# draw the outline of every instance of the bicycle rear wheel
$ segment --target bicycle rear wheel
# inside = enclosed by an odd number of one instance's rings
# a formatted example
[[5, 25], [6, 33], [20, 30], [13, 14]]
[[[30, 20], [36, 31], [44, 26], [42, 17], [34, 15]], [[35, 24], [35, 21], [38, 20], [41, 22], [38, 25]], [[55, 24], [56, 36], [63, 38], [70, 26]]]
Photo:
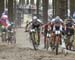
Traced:
[[6, 42], [6, 32], [2, 32], [2, 37], [1, 35], [2, 41], [2, 42]]
[[58, 55], [58, 43], [56, 46], [56, 55]]
[[48, 50], [50, 42], [50, 38], [48, 37], [47, 36], [46, 43], [46, 49]]
[[55, 49], [56, 53], [56, 55], [58, 55], [59, 45], [61, 41], [60, 40], [60, 36], [56, 36], [55, 47], [56, 51]]
[[36, 31], [35, 34], [35, 41], [37, 45], [40, 45], [40, 41], [39, 32]]

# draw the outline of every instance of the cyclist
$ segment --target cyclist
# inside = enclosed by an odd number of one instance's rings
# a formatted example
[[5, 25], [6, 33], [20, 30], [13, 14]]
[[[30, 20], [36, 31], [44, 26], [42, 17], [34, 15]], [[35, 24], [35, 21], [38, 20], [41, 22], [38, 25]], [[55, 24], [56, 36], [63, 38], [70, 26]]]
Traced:
[[0, 21], [0, 23], [6, 27], [7, 29], [10, 25], [10, 21], [9, 23], [8, 15], [2, 15]]
[[51, 22], [49, 20], [49, 22], [43, 25], [44, 35], [44, 48], [46, 48], [46, 43], [47, 33], [50, 32], [51, 28], [50, 29]]
[[9, 44], [10, 41], [12, 43], [13, 40], [15, 44], [16, 42], [15, 34], [16, 34], [15, 26], [14, 22], [11, 22], [9, 27], [7, 28], [8, 32], [8, 39], [7, 39]]
[[[31, 22], [30, 21], [28, 25], [32, 24], [31, 25], [31, 29], [33, 29], [37, 28], [38, 34], [39, 41], [38, 39], [39, 42], [40, 40], [40, 28], [39, 28], [42, 23], [41, 19], [40, 21], [36, 16], [33, 16]], [[30, 34], [31, 36], [31, 33]], [[39, 46], [39, 43], [38, 44]]]
[[63, 25], [63, 21], [58, 15], [56, 18], [52, 19], [51, 23], [53, 26], [53, 31], [56, 32], [54, 31], [58, 30], [62, 31], [62, 28], [64, 24]]
[[10, 22], [10, 27], [9, 25], [8, 30], [10, 30], [11, 32], [12, 28], [15, 32], [15, 26], [14, 22]]
[[67, 18], [66, 27], [66, 34], [67, 38], [66, 43], [66, 49], [70, 49], [71, 51], [71, 48], [73, 41], [74, 29], [74, 23], [72, 19], [70, 17], [68, 20]]
[[[57, 45], [55, 44], [56, 40], [55, 42], [56, 36], [60, 36], [59, 41], [56, 42], [60, 44], [62, 43], [61, 39], [61, 35], [63, 31], [64, 26], [63, 21], [59, 16], [57, 16], [53, 19], [52, 19], [51, 23], [52, 27], [52, 34], [50, 35], [54, 36], [52, 38], [52, 45]], [[53, 46], [53, 50], [55, 47], [56, 46]]]

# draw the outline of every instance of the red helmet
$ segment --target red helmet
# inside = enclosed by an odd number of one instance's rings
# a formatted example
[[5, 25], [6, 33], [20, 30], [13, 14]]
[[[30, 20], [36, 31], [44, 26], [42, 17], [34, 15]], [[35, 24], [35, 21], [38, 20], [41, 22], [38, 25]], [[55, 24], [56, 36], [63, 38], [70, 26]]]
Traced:
[[8, 16], [6, 15], [2, 15], [2, 17], [0, 18], [4, 19], [8, 19]]

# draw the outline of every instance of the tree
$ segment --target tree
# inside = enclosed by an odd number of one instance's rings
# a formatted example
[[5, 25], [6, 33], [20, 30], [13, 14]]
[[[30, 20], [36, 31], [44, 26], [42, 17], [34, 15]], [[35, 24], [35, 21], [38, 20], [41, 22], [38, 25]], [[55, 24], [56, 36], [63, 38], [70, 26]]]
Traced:
[[19, 4], [23, 3], [22, 2], [22, 0], [19, 0]]
[[53, 0], [53, 17], [61, 15], [59, 14], [60, 6], [60, 2], [59, 4], [60, 0]]
[[55, 16], [56, 6], [55, 8], [56, 4], [56, 0], [54, 0], [52, 1], [53, 11], [53, 17], [55, 17]]
[[0, 18], [4, 10], [4, 0], [0, 0]]
[[13, 14], [14, 16], [13, 17], [16, 22], [16, 16], [17, 18], [16, 14], [17, 16], [16, 9], [16, 2], [18, 1], [14, 0], [13, 3], [14, 3], [13, 6]]
[[19, 0], [19, 4], [25, 5], [23, 4], [25, 4], [25, 0]]
[[22, 5], [26, 4], [25, 3], [25, 0], [22, 0]]
[[29, 0], [25, 1], [28, 3], [25, 4], [29, 4]]
[[43, 22], [46, 23], [47, 23], [48, 19], [48, 0], [42, 0], [43, 2]]
[[[65, 17], [66, 14], [67, 16], [67, 0], [61, 0], [60, 3], [60, 9], [59, 7], [60, 11], [59, 10], [59, 15], [63, 20]], [[62, 8], [62, 6], [63, 6], [63, 7]]]
[[39, 8], [40, 0], [38, 0], [36, 1], [37, 11], [37, 16], [39, 19]]
[[14, 0], [8, 0], [8, 13], [9, 19], [10, 21], [14, 21], [13, 16], [14, 18], [13, 8], [13, 4]]
[[6, 6], [8, 9], [8, 0], [6, 0]]
[[30, 3], [33, 4], [34, 4], [34, 0], [30, 0]]
[[75, 0], [70, 0], [70, 5], [71, 17], [75, 11]]
[[60, 16], [63, 20], [65, 17], [66, 14], [67, 16], [67, 0], [53, 0], [53, 16], [55, 17], [56, 16]]

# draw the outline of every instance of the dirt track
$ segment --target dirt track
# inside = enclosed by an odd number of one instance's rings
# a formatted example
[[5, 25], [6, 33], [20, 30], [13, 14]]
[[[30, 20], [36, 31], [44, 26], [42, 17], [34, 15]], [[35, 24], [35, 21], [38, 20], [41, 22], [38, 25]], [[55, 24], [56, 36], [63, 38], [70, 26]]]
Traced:
[[2, 46], [4, 47], [0, 46], [3, 48], [0, 48], [0, 60], [75, 60], [75, 55], [71, 54], [70, 54], [66, 56], [65, 56], [62, 54], [57, 55], [57, 56], [50, 52], [38, 50], [39, 51], [34, 51], [33, 49], [27, 48], [22, 48], [12, 47]]
[[17, 44], [15, 46], [11, 45], [10, 46], [6, 44], [1, 44], [0, 47], [0, 60], [75, 60], [75, 54], [68, 54], [66, 57], [64, 54], [58, 53], [60, 54], [56, 56], [55, 54], [49, 51], [45, 50], [36, 50], [38, 51], [33, 50], [32, 43], [31, 45], [30, 40], [27, 39], [29, 39], [28, 34], [29, 33], [24, 33], [24, 29], [17, 29], [17, 35], [16, 33], [17, 40]]

